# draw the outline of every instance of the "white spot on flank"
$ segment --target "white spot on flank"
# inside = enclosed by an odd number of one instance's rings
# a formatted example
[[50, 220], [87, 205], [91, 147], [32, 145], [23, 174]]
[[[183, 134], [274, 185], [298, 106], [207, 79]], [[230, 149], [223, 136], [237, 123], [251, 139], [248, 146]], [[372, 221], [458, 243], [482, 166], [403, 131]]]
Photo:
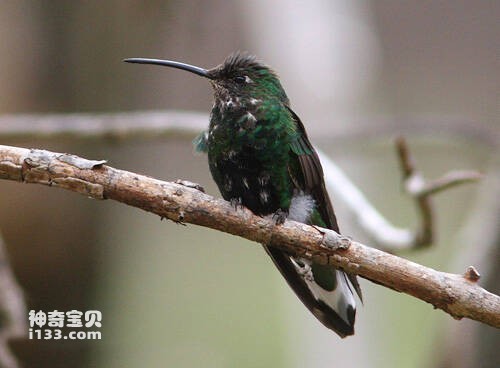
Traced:
[[242, 180], [243, 185], [247, 190], [250, 189], [248, 181], [249, 180], [245, 177], [243, 177]]
[[252, 122], [256, 122], [257, 120], [254, 115], [250, 112], [247, 112], [245, 116], [246, 116], [247, 121]]
[[236, 107], [239, 107], [240, 103], [240, 99], [241, 98], [237, 97], [233, 100], [233, 98], [229, 97], [225, 102], [223, 105], [221, 110], [230, 109], [232, 109]]
[[257, 178], [259, 185], [263, 187], [263, 186], [267, 185], [270, 179], [270, 175], [266, 173], [265, 173], [261, 175]]
[[290, 204], [289, 211], [288, 219], [302, 223], [306, 223], [309, 219], [315, 207], [315, 202], [311, 195], [307, 195], [303, 193], [299, 193], [293, 197]]
[[268, 203], [269, 199], [269, 193], [266, 191], [261, 191], [259, 194], [260, 200], [262, 204], [264, 204]]
[[249, 84], [247, 83], [253, 83], [253, 81], [250, 77], [246, 76], [245, 77], [245, 83]]
[[253, 98], [250, 98], [249, 102], [251, 103], [249, 104], [255, 105], [261, 102], [262, 102], [262, 100]]
[[226, 175], [225, 178], [224, 183], [224, 187], [225, 191], [230, 192], [232, 189], [232, 181], [230, 177]]

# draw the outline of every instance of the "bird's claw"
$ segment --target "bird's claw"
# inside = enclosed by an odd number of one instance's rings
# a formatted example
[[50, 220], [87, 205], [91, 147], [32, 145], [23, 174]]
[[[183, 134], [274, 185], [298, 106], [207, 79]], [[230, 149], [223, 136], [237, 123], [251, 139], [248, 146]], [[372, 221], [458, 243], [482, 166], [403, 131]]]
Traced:
[[288, 211], [287, 211], [280, 208], [273, 214], [272, 218], [275, 220], [276, 225], [280, 225], [284, 223], [288, 216]]
[[238, 209], [242, 209], [244, 206], [242, 205], [242, 201], [241, 197], [236, 197], [238, 198], [231, 198], [230, 201], [231, 206], [233, 207], [236, 212]]

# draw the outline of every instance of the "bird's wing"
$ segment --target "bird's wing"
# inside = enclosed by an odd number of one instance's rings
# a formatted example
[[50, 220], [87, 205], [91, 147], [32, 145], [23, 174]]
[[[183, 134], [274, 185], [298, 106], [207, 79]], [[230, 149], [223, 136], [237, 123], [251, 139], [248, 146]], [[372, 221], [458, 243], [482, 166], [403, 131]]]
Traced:
[[[325, 223], [325, 227], [340, 233], [335, 213], [325, 185], [323, 169], [317, 153], [309, 140], [303, 124], [294, 111], [288, 108], [297, 125], [300, 134], [296, 142], [292, 143], [291, 148], [293, 152], [297, 155], [300, 165], [304, 180], [304, 187], [305, 191], [311, 193], [316, 203], [317, 207], [322, 219]], [[362, 293], [359, 284], [355, 275], [348, 274], [348, 277], [356, 291], [361, 301], [362, 299]]]
[[[336, 332], [339, 336], [343, 337], [354, 334], [355, 303], [351, 288], [352, 284], [361, 299], [361, 291], [355, 275], [347, 274], [330, 266], [315, 264], [303, 259], [293, 257], [272, 247], [264, 247], [295, 293], [314, 315], [327, 327]], [[313, 197], [315, 208], [321, 219], [317, 224], [334, 230], [339, 231], [336, 217], [325, 186], [323, 171], [319, 158], [308, 138], [302, 123], [296, 114], [289, 109], [291, 115], [297, 124], [298, 136], [290, 145], [291, 155], [289, 171], [293, 181], [298, 188]]]
[[335, 231], [339, 232], [338, 224], [332, 204], [325, 186], [323, 169], [317, 153], [310, 142], [302, 122], [296, 114], [290, 108], [289, 110], [297, 124], [299, 135], [296, 141], [292, 142], [291, 147], [292, 152], [297, 156], [303, 178], [302, 186], [306, 192], [311, 193], [316, 202], [317, 208], [326, 227]]

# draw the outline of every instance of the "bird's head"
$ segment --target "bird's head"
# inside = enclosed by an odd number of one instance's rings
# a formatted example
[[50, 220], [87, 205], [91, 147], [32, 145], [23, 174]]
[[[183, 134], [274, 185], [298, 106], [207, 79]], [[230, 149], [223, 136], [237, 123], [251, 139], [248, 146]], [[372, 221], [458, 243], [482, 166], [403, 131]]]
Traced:
[[126, 59], [123, 61], [131, 63], [151, 64], [165, 66], [184, 70], [209, 79], [213, 87], [215, 98], [224, 98], [228, 96], [243, 99], [277, 99], [283, 103], [288, 104], [288, 99], [284, 90], [275, 72], [268, 66], [258, 61], [255, 56], [245, 53], [236, 52], [230, 55], [224, 60], [222, 64], [210, 69], [206, 69], [191, 65], [175, 61], [157, 59], [135, 58]]

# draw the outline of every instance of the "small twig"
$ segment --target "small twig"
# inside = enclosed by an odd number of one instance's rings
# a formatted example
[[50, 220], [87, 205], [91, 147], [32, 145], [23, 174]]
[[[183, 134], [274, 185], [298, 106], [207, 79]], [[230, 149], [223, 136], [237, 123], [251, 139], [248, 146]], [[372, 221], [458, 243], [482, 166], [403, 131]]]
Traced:
[[143, 209], [173, 221], [196, 224], [240, 236], [259, 243], [267, 243], [272, 236], [274, 246], [292, 255], [314, 260], [318, 263], [329, 264], [342, 268], [387, 287], [413, 296], [425, 301], [457, 318], [467, 317], [500, 328], [500, 297], [489, 292], [459, 275], [440, 272], [404, 259], [352, 241], [348, 249], [337, 250], [345, 244], [345, 238], [331, 230], [323, 229], [319, 232], [316, 228], [288, 220], [282, 225], [276, 226], [274, 221], [254, 215], [248, 210], [234, 210], [230, 203], [210, 196], [196, 189], [116, 169], [102, 164], [102, 161], [90, 161], [74, 156], [46, 151], [0, 146], [0, 178], [23, 182], [43, 184], [70, 190], [98, 199], [111, 199]]
[[426, 182], [422, 174], [418, 171], [406, 141], [403, 137], [396, 138], [396, 146], [404, 181], [404, 187], [406, 191], [411, 197], [415, 199], [420, 216], [420, 225], [416, 231], [412, 242], [408, 248], [416, 248], [428, 246], [433, 243], [435, 236], [435, 224], [431, 196], [443, 190], [465, 183], [476, 181], [483, 177], [481, 174], [473, 171], [452, 171], [433, 181]]
[[472, 282], [476, 282], [479, 281], [480, 277], [480, 276], [479, 272], [472, 266], [469, 266], [466, 270], [464, 274], [464, 278]]
[[444, 190], [463, 184], [474, 182], [482, 179], [484, 175], [476, 171], [469, 171], [462, 170], [458, 171], [451, 171], [445, 174], [441, 177], [425, 184], [416, 195], [423, 196], [430, 196], [438, 193]]
[[[467, 209], [465, 222], [454, 235], [456, 247], [459, 251], [453, 252], [447, 262], [448, 268], [455, 269], [465, 268], [469, 265], [474, 265], [476, 269], [481, 270], [481, 285], [487, 285], [494, 290], [498, 290], [498, 262], [500, 258], [500, 237], [498, 219], [500, 219], [500, 160], [500, 150], [491, 152], [492, 160], [487, 164], [485, 170], [488, 174], [482, 183], [476, 199], [471, 207]], [[449, 320], [441, 329], [442, 342], [440, 349], [443, 357], [437, 366], [442, 367], [478, 367], [486, 361], [484, 355], [491, 357], [498, 356], [498, 344], [493, 343], [480, 349], [480, 345], [494, 332], [485, 325], [470, 323], [463, 323], [457, 324]], [[470, 354], [471, 351], [478, 351], [482, 349], [480, 354]]]
[[10, 266], [2, 237], [0, 236], [0, 367], [5, 368], [16, 368], [20, 367], [19, 363], [9, 348], [8, 343], [9, 339], [26, 336], [28, 329], [26, 321], [27, 319], [27, 309], [25, 304], [22, 290], [16, 281], [14, 274]]
[[405, 184], [405, 190], [414, 198], [415, 198], [420, 215], [420, 225], [418, 229], [415, 233], [415, 239], [412, 248], [416, 248], [430, 245], [433, 241], [434, 237], [433, 220], [433, 211], [431, 202], [429, 196], [420, 194], [425, 185], [425, 181], [420, 172], [416, 170], [415, 164], [408, 147], [406, 141], [403, 137], [396, 138], [396, 146]]
[[417, 202], [420, 215], [420, 223], [416, 231], [396, 227], [389, 223], [372, 205], [359, 189], [352, 183], [338, 166], [324, 154], [318, 150], [324, 170], [326, 182], [336, 201], [340, 200], [346, 202], [355, 222], [374, 243], [377, 248], [383, 250], [391, 252], [396, 251], [414, 249], [430, 244], [434, 238], [432, 207], [430, 196], [448, 188], [461, 184], [478, 180], [483, 176], [473, 171], [459, 171], [451, 172], [434, 181], [426, 182], [422, 176], [417, 170], [405, 141], [402, 138], [396, 141], [406, 190]]
[[404, 229], [393, 226], [380, 212], [378, 212], [360, 190], [332, 160], [328, 156], [317, 149], [324, 171], [326, 184], [334, 199], [334, 203], [341, 201], [345, 203], [349, 212], [344, 214], [345, 219], [350, 214], [353, 221], [359, 228], [373, 243], [376, 248], [384, 250], [406, 249], [412, 246], [414, 242], [414, 233], [408, 229]]

